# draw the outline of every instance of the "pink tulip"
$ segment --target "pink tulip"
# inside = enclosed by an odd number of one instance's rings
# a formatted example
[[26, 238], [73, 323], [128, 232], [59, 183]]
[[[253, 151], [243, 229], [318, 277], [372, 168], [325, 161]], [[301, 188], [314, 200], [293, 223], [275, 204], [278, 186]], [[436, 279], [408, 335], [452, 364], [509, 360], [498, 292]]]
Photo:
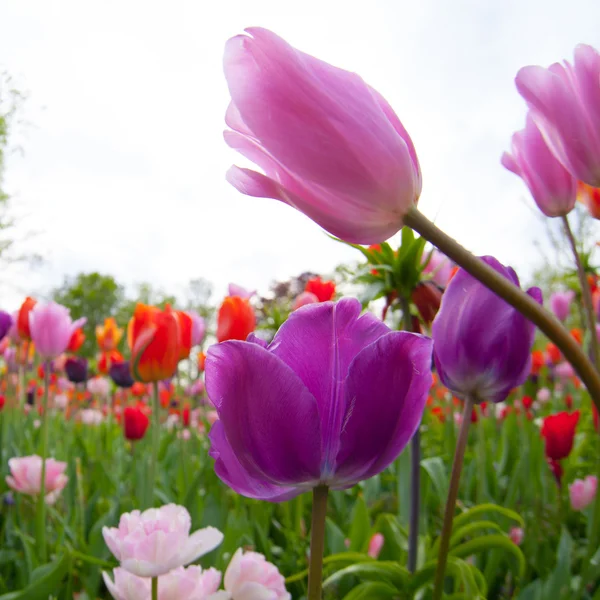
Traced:
[[107, 378], [98, 376], [90, 379], [87, 383], [87, 390], [93, 395], [101, 397], [99, 398], [104, 398], [108, 396], [110, 391], [110, 384]]
[[[33, 496], [40, 494], [41, 481], [42, 461], [40, 456], [34, 455], [16, 458], [12, 458], [8, 461], [11, 474], [5, 478], [7, 483], [14, 491]], [[51, 458], [46, 459], [45, 486], [46, 494], [45, 500], [47, 504], [54, 504], [68, 481], [68, 477], [64, 473], [67, 467], [67, 463], [58, 461]]]
[[265, 557], [261, 554], [253, 552], [244, 552], [239, 548], [232, 558], [227, 568], [224, 579], [224, 588], [228, 594], [221, 593], [213, 598], [230, 598], [234, 600], [250, 600], [254, 599], [277, 600], [291, 600], [291, 595], [286, 591], [284, 578], [279, 572], [276, 566], [266, 561]]
[[565, 216], [573, 209], [576, 201], [577, 183], [575, 179], [555, 157], [549, 149], [532, 117], [528, 115], [525, 129], [514, 134], [512, 138], [512, 154], [504, 153], [501, 160], [502, 164], [509, 170], [523, 179], [530, 191], [535, 202], [542, 213], [549, 217]]
[[188, 311], [187, 314], [192, 320], [192, 324], [191, 343], [192, 347], [199, 345], [202, 341], [205, 335], [206, 329], [204, 319], [194, 311]]
[[424, 268], [423, 273], [430, 274], [433, 281], [442, 287], [445, 287], [448, 283], [452, 272], [453, 266], [449, 258], [435, 248], [429, 253], [425, 253], [423, 256], [423, 262], [428, 261], [427, 266]]
[[379, 243], [395, 234], [403, 225], [404, 214], [418, 201], [421, 190], [421, 173], [416, 153], [410, 137], [388, 103], [356, 74], [332, 66], [295, 49], [275, 34], [263, 28], [252, 28], [226, 42], [224, 69], [232, 100], [226, 115], [226, 123], [233, 130], [224, 132], [227, 144], [258, 165], [266, 174], [233, 166], [227, 174], [228, 181], [241, 192], [251, 196], [272, 198], [285, 203], [302, 212], [330, 233], [347, 241], [362, 244]]
[[537, 393], [536, 397], [537, 401], [543, 404], [547, 403], [551, 398], [551, 393], [549, 389], [547, 388], [540, 388]]
[[86, 318], [79, 319], [73, 322], [71, 318], [69, 309], [54, 302], [46, 304], [37, 303], [29, 314], [29, 321], [31, 336], [37, 351], [44, 360], [56, 358], [66, 350], [72, 335], [74, 331], [85, 324]]
[[575, 297], [575, 292], [571, 290], [561, 292], [554, 292], [550, 297], [550, 308], [559, 320], [565, 321], [569, 315], [570, 311], [570, 307]]
[[314, 293], [305, 291], [299, 294], [296, 298], [292, 306], [292, 310], [297, 310], [297, 309], [310, 304], [318, 303], [319, 301], [318, 297]]
[[149, 509], [141, 513], [137, 510], [121, 515], [118, 529], [104, 527], [102, 531], [106, 544], [125, 570], [141, 577], [153, 577], [163, 575], [176, 568], [188, 564], [217, 547], [223, 539], [223, 533], [212, 527], [201, 529], [190, 535], [191, 521], [190, 515], [184, 507], [173, 504], [169, 504], [157, 509]]
[[[204, 572], [200, 566], [192, 566], [185, 568], [179, 567], [158, 578], [158, 600], [203, 600], [218, 590], [221, 579], [221, 573], [212, 567]], [[113, 572], [114, 581], [103, 571], [103, 579], [109, 592], [115, 600], [149, 600], [151, 593], [151, 579], [137, 576], [122, 568], [115, 568]]]
[[368, 551], [368, 555], [373, 558], [378, 558], [385, 541], [384, 536], [380, 533], [375, 533], [371, 538], [369, 542]]
[[228, 296], [230, 297], [237, 296], [243, 298], [252, 298], [256, 293], [256, 291], [249, 291], [243, 287], [233, 283], [228, 284]]
[[512, 527], [514, 528], [511, 528], [509, 536], [511, 540], [515, 545], [520, 546], [524, 538], [524, 531], [522, 528], [516, 527]]
[[54, 405], [57, 409], [62, 410], [66, 409], [68, 405], [69, 400], [67, 395], [65, 394], [56, 394], [54, 397]]
[[79, 412], [79, 418], [81, 422], [86, 425], [98, 425], [103, 421], [104, 417], [102, 411], [95, 409], [91, 408], [89, 409], [84, 409]]
[[521, 69], [516, 76], [517, 89], [526, 101], [533, 117], [552, 153], [575, 178], [595, 187], [600, 187], [600, 54], [589, 45], [578, 45], [575, 50], [573, 65], [564, 60], [564, 64], [555, 63], [547, 69], [539, 66], [528, 66]]
[[572, 377], [576, 374], [570, 362], [564, 361], [554, 366], [554, 373], [558, 378], [563, 379], [567, 379]]
[[583, 480], [577, 478], [569, 487], [569, 494], [571, 506], [573, 510], [581, 511], [589, 505], [590, 505], [596, 496], [598, 481], [596, 476], [590, 475]]

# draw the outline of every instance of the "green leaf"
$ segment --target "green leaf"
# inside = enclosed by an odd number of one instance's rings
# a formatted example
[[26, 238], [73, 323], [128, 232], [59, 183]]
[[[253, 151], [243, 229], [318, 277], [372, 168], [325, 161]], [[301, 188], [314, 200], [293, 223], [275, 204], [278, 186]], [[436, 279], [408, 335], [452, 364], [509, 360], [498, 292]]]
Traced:
[[349, 537], [350, 539], [349, 551], [366, 551], [368, 547], [371, 527], [368, 508], [364, 499], [361, 494], [357, 499], [354, 505], [351, 519], [352, 519]]
[[29, 586], [22, 590], [8, 593], [0, 596], [0, 600], [48, 600], [48, 597], [56, 593], [63, 579], [70, 568], [71, 556], [66, 552], [58, 561], [39, 567], [32, 575], [32, 582]]
[[571, 598], [571, 592], [570, 588], [571, 578], [571, 564], [573, 553], [573, 541], [567, 529], [563, 527], [557, 551], [557, 559], [556, 566], [550, 577], [545, 583], [545, 594], [551, 593], [553, 598], [559, 599], [560, 598]]
[[398, 590], [388, 584], [382, 583], [366, 582], [356, 587], [348, 594], [344, 598], [344, 600], [382, 600], [398, 598]]
[[481, 504], [476, 506], [475, 506], [459, 515], [454, 518], [453, 526], [456, 530], [469, 522], [471, 522], [474, 518], [486, 513], [496, 513], [511, 520], [515, 521], [522, 527], [524, 527], [524, 519], [516, 512], [494, 504]]
[[448, 494], [448, 484], [449, 480], [444, 462], [441, 457], [433, 457], [421, 460], [421, 467], [424, 468], [431, 480], [436, 491], [437, 497], [440, 504], [445, 504]]
[[407, 569], [401, 566], [397, 562], [391, 561], [372, 561], [370, 562], [354, 564], [344, 568], [336, 572], [332, 575], [323, 583], [323, 587], [327, 588], [338, 583], [346, 576], [355, 576], [362, 580], [371, 581], [382, 581], [388, 583], [393, 586], [398, 590], [403, 590], [407, 588], [410, 578], [410, 574]]
[[[491, 521], [475, 521], [477, 522], [470, 523], [458, 529], [453, 531], [450, 542], [450, 546], [451, 548], [455, 546], [464, 538], [473, 535], [473, 533], [484, 531], [489, 529], [493, 529], [499, 533], [503, 533], [503, 529], [496, 523]], [[432, 557], [436, 556], [438, 552], [441, 539], [441, 537], [438, 537], [431, 549], [430, 553]]]
[[[349, 564], [371, 562], [375, 562], [375, 559], [372, 558], [365, 554], [352, 552], [343, 552], [337, 554], [326, 556], [323, 560], [323, 564], [327, 565], [339, 563]], [[308, 573], [308, 568], [302, 571], [286, 578], [286, 585], [297, 581], [300, 581], [307, 577]]]

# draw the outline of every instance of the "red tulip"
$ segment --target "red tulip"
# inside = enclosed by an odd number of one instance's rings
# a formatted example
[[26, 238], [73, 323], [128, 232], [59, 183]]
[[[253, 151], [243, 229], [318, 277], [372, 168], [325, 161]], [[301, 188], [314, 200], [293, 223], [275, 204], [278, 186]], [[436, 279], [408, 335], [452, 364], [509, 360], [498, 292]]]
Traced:
[[175, 314], [178, 320], [179, 325], [180, 343], [180, 354], [179, 359], [183, 360], [189, 357], [192, 344], [192, 334], [193, 320], [188, 313], [181, 311], [176, 311]]
[[29, 319], [29, 315], [31, 311], [37, 303], [37, 301], [28, 296], [19, 309], [17, 319], [17, 328], [20, 338], [24, 340], [31, 340], [31, 336]]
[[425, 324], [431, 324], [439, 309], [442, 297], [442, 289], [432, 280], [419, 282], [412, 292], [411, 300], [416, 307]]
[[134, 441], [139, 440], [143, 438], [149, 425], [149, 419], [140, 406], [129, 406], [124, 409], [123, 415], [124, 425], [124, 432], [126, 439]]
[[543, 422], [541, 433], [545, 441], [545, 453], [547, 458], [556, 461], [568, 457], [572, 449], [573, 445], [576, 427], [579, 420], [580, 414], [579, 410], [572, 413], [562, 412], [546, 417]]
[[240, 340], [245, 341], [248, 335], [255, 330], [256, 322], [254, 311], [248, 299], [237, 296], [230, 296], [225, 298], [219, 310], [217, 320], [217, 338], [218, 342], [229, 340]]
[[112, 365], [122, 363], [124, 359], [121, 353], [117, 350], [103, 352], [100, 356], [97, 363], [98, 371], [103, 374], [108, 374]]
[[319, 300], [321, 302], [329, 301], [335, 296], [336, 288], [334, 281], [323, 281], [320, 276], [311, 279], [306, 283], [305, 291], [313, 293]]
[[77, 328], [71, 336], [67, 350], [68, 351], [73, 353], [78, 351], [84, 342], [86, 338], [81, 328]]

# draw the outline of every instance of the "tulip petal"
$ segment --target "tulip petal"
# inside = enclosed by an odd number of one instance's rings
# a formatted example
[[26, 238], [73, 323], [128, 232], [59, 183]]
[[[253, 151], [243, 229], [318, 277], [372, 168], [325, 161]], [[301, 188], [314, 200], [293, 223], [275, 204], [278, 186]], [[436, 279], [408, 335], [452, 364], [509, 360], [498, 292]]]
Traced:
[[389, 328], [369, 312], [361, 316], [361, 306], [357, 299], [345, 298], [336, 303], [326, 302], [295, 310], [278, 331], [268, 350], [292, 368], [318, 402], [324, 451], [323, 465], [326, 470], [331, 466], [339, 447], [339, 438], [346, 409], [344, 386], [350, 364], [363, 348], [389, 332]]
[[186, 565], [194, 561], [200, 557], [210, 552], [220, 545], [224, 537], [222, 532], [213, 527], [206, 527], [195, 532], [188, 538], [186, 545], [182, 552], [180, 564]]
[[217, 409], [228, 442], [244, 468], [252, 473], [259, 471], [269, 482], [280, 485], [295, 484], [320, 480], [321, 430], [317, 402], [296, 374], [281, 360], [257, 344], [234, 341], [229, 341], [209, 348], [206, 361], [206, 388], [209, 396]]
[[260, 473], [256, 472], [253, 474], [241, 465], [225, 436], [224, 430], [221, 421], [216, 421], [209, 432], [209, 438], [211, 442], [210, 456], [215, 459], [215, 471], [219, 478], [235, 491], [246, 497], [277, 502], [288, 500], [305, 491], [294, 487], [277, 486], [266, 482]]
[[420, 335], [403, 332], [390, 332], [373, 343], [357, 355], [351, 364], [346, 387], [346, 408], [342, 429], [340, 449], [336, 461], [335, 486], [346, 487], [381, 472], [400, 454], [419, 426], [432, 379], [430, 374], [432, 349], [432, 340]]

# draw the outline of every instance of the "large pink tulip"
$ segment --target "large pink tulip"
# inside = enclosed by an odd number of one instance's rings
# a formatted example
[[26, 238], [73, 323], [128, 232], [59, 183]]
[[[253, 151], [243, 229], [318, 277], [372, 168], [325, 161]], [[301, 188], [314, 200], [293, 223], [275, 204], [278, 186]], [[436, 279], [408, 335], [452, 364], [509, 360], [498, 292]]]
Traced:
[[571, 506], [573, 510], [581, 511], [592, 503], [596, 495], [597, 491], [598, 480], [596, 476], [591, 475], [583, 479], [576, 479], [569, 487], [569, 495]]
[[380, 94], [355, 74], [332, 66], [295, 49], [275, 34], [263, 28], [248, 28], [245, 35], [239, 35], [226, 42], [224, 69], [231, 96], [226, 122], [232, 131], [225, 131], [225, 140], [233, 148], [258, 165], [265, 174], [233, 166], [227, 174], [227, 180], [245, 195], [277, 199], [301, 211], [329, 232], [349, 242], [364, 244], [378, 243], [392, 236], [403, 226], [403, 216], [418, 200], [421, 190], [421, 174], [416, 152], [410, 137], [391, 107]]
[[533, 118], [529, 114], [525, 129], [515, 133], [512, 138], [512, 154], [506, 153], [502, 156], [502, 163], [506, 168], [520, 177], [528, 187], [538, 207], [546, 216], [555, 217], [567, 215], [575, 206], [577, 194], [577, 183], [575, 179], [556, 158], [549, 149]]
[[532, 115], [551, 151], [575, 178], [595, 187], [600, 187], [600, 54], [589, 45], [579, 45], [575, 50], [573, 65], [566, 61], [562, 64], [556, 63], [547, 68], [539, 66], [528, 66], [521, 69], [516, 76], [517, 89], [526, 101], [531, 110]]
[[137, 510], [121, 515], [118, 529], [104, 527], [102, 531], [106, 544], [125, 570], [141, 577], [153, 577], [163, 575], [176, 568], [188, 564], [217, 547], [223, 539], [223, 533], [212, 527], [201, 529], [190, 535], [191, 518], [185, 507], [169, 504], [157, 509], [153, 508], [141, 513]]
[[79, 319], [73, 322], [71, 318], [69, 309], [57, 303], [51, 302], [47, 304], [37, 303], [29, 314], [29, 325], [31, 336], [37, 351], [43, 359], [47, 360], [56, 358], [66, 351], [74, 331], [86, 323], [86, 318]]
[[[28, 495], [35, 496], [40, 495], [41, 482], [42, 460], [40, 456], [32, 455], [15, 458], [10, 458], [9, 463], [10, 475], [6, 477], [6, 482], [14, 491]], [[48, 458], [46, 462], [45, 480], [46, 504], [53, 504], [58, 498], [61, 492], [68, 482], [68, 478], [64, 473], [67, 467], [67, 463]]]

